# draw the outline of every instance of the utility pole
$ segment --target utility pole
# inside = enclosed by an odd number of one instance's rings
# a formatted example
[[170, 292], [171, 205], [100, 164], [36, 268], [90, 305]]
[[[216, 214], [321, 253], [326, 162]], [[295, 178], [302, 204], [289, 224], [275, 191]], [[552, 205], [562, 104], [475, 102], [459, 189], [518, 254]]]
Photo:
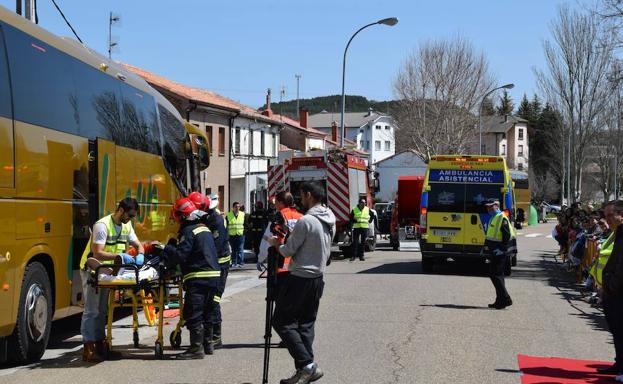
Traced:
[[120, 17], [118, 16], [113, 16], [113, 12], [109, 12], [109, 24], [108, 45], [108, 56], [110, 60], [113, 47], [117, 46], [119, 42], [113, 42], [112, 39], [112, 27], [113, 23], [116, 23], [120, 21]]
[[295, 74], [295, 76], [297, 83], [297, 92], [296, 97], [297, 101], [296, 104], [296, 115], [298, 120], [300, 120], [300, 116], [299, 109], [300, 108], [299, 103], [299, 92], [300, 78], [303, 77], [299, 74]]
[[22, 1], [24, 0], [16, 0], [16, 13], [21, 16], [22, 14]]

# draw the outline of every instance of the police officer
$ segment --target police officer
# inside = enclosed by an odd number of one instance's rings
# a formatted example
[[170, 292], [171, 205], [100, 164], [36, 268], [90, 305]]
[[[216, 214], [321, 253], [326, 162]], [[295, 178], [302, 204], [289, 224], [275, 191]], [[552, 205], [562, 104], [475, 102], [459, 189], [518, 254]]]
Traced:
[[263, 204], [260, 200], [255, 203], [255, 208], [253, 212], [249, 215], [248, 222], [249, 228], [249, 232], [253, 249], [256, 256], [257, 257], [259, 253], [260, 244], [262, 240], [264, 233], [269, 222], [268, 217], [268, 212], [264, 208]]
[[485, 250], [490, 261], [490, 277], [496, 291], [496, 298], [494, 303], [489, 304], [489, 308], [502, 309], [513, 304], [505, 286], [504, 275], [505, 266], [508, 264], [508, 252], [509, 244], [515, 237], [515, 233], [509, 220], [501, 210], [499, 200], [495, 199], [488, 199], [485, 205], [490, 216], [491, 216], [487, 226], [485, 244]]
[[352, 228], [352, 251], [350, 261], [354, 261], [357, 256], [361, 261], [365, 260], [364, 256], [365, 244], [369, 229], [369, 223], [373, 221], [373, 218], [370, 213], [370, 209], [366, 205], [366, 198], [360, 198], [358, 204], [351, 212], [350, 217], [350, 221]]
[[164, 250], [167, 264], [172, 265], [179, 264], [181, 268], [185, 293], [184, 300], [184, 311], [183, 315], [190, 334], [190, 347], [184, 352], [176, 356], [179, 359], [202, 359], [205, 354], [212, 354], [214, 349], [213, 339], [212, 316], [214, 304], [214, 297], [218, 294], [220, 274], [220, 269], [217, 258], [217, 254], [212, 233], [196, 213], [197, 209], [190, 199], [182, 198], [175, 202], [173, 209], [174, 218], [180, 223], [178, 246], [167, 245]]
[[619, 200], [609, 202], [605, 208], [605, 215], [609, 225], [614, 234], [612, 250], [603, 270], [603, 283], [602, 302], [604, 313], [608, 327], [613, 337], [613, 342], [615, 350], [615, 361], [613, 365], [602, 369], [598, 369], [599, 373], [615, 374], [619, 375], [623, 374], [623, 225], [623, 201]]

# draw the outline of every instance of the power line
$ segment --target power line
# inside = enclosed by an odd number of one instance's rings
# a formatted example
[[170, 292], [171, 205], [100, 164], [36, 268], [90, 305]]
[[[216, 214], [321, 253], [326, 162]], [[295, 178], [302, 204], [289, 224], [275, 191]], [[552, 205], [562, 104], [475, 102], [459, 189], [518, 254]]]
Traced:
[[73, 33], [77, 39], [80, 43], [84, 44], [84, 43], [80, 38], [70, 23], [67, 19], [64, 14], [60, 8], [57, 4], [55, 0], [52, 0], [52, 2], [62, 17]]

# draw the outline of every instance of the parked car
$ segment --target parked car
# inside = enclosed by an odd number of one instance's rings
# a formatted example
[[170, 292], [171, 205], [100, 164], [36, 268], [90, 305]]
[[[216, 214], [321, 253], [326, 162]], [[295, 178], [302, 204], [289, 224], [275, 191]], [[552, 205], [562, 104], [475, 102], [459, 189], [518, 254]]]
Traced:
[[547, 213], [552, 213], [556, 214], [561, 212], [561, 206], [559, 205], [550, 204], [546, 202], [542, 202], [545, 204], [546, 212]]

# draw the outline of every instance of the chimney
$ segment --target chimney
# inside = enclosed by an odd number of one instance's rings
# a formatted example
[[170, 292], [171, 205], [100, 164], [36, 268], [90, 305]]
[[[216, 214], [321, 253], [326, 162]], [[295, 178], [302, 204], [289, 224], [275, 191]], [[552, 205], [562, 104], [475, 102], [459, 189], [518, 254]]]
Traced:
[[338, 141], [338, 128], [337, 123], [335, 120], [331, 125], [331, 140], [337, 143]]
[[262, 112], [263, 115], [270, 117], [274, 114], [273, 113], [271, 109], [271, 90], [269, 87], [267, 91], [266, 102], [266, 109], [263, 111]]
[[305, 127], [303, 128], [308, 128], [308, 111], [305, 107], [301, 107], [299, 110], [299, 122], [300, 126]]

